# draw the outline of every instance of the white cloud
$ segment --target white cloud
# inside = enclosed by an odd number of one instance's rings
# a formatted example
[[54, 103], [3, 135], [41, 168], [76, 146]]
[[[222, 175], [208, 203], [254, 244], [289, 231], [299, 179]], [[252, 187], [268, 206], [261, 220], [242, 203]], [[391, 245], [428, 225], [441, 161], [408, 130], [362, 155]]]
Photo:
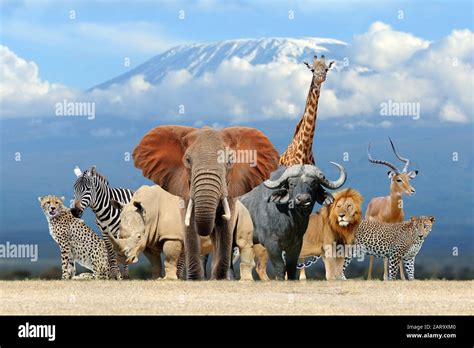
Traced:
[[467, 117], [457, 106], [453, 104], [448, 102], [443, 107], [440, 113], [441, 119], [448, 121], [463, 123], [469, 122]]
[[442, 119], [447, 121], [462, 122], [472, 121], [474, 116], [473, 86], [474, 82], [473, 54], [474, 50], [474, 33], [466, 29], [464, 30], [455, 30], [448, 36], [439, 42], [434, 44], [428, 49], [422, 52], [414, 59], [410, 62], [413, 70], [417, 74], [429, 80], [432, 85], [434, 90], [431, 96], [434, 106], [434, 110]]
[[[376, 22], [370, 27], [368, 32], [355, 37], [354, 43], [350, 48], [351, 55], [349, 67], [331, 75], [322, 90], [320, 109], [320, 114], [328, 117], [357, 116], [376, 116], [380, 114], [380, 103], [390, 100], [401, 103], [420, 103], [420, 120], [432, 122], [437, 118], [443, 121], [461, 123], [473, 121], [473, 92], [474, 70], [472, 64], [472, 52], [474, 52], [474, 34], [469, 30], [454, 30], [446, 37], [438, 42], [429, 43], [410, 34], [396, 31], [386, 24]], [[359, 64], [367, 67], [362, 70]]]
[[32, 96], [44, 95], [48, 93], [51, 87], [48, 81], [44, 82], [39, 79], [37, 65], [33, 62], [29, 62], [19, 57], [5, 46], [0, 46], [0, 59], [2, 63], [2, 85], [0, 85], [0, 97], [3, 98], [10, 97], [29, 98]]
[[[221, 64], [216, 70], [196, 77], [186, 70], [170, 71], [158, 84], [151, 84], [141, 75], [134, 76], [123, 84], [115, 84], [104, 90], [95, 89], [89, 92], [79, 92], [41, 80], [35, 63], [25, 61], [6, 48], [2, 47], [2, 67], [7, 73], [7, 78], [0, 83], [0, 94], [8, 111], [6, 115], [10, 117], [29, 116], [42, 116], [47, 104], [64, 99], [92, 101], [96, 103], [97, 117], [108, 115], [118, 117], [158, 119], [162, 121], [181, 121], [193, 124], [231, 123], [265, 119], [296, 119], [301, 116], [312, 76], [303, 65], [290, 61], [276, 61], [266, 64], [253, 65], [244, 59], [233, 57]], [[468, 30], [455, 30], [442, 40], [432, 43], [408, 33], [400, 32], [381, 22], [375, 22], [365, 34], [356, 36], [352, 45], [348, 47], [350, 66], [344, 66], [341, 61], [329, 73], [322, 90], [318, 111], [318, 118], [347, 118], [346, 126], [389, 127], [397, 122], [397, 118], [383, 118], [380, 114], [380, 104], [389, 100], [401, 103], [411, 102], [420, 104], [421, 121], [466, 123], [473, 121], [473, 78], [472, 53], [474, 49], [474, 34]], [[27, 106], [29, 112], [23, 113]]]
[[194, 77], [184, 70], [174, 71], [169, 72], [160, 83], [153, 85], [145, 81], [142, 75], [136, 75], [123, 84], [115, 84], [106, 90], [95, 89], [90, 93], [96, 103], [98, 110], [105, 110], [120, 109], [121, 113], [131, 118], [138, 117], [156, 117], [183, 120], [194, 122], [201, 121], [233, 122], [251, 120], [257, 118], [297, 118], [303, 111], [305, 95], [301, 94], [301, 90], [307, 90], [312, 76], [302, 64], [288, 63], [284, 64], [276, 63], [261, 65], [253, 65], [242, 59], [235, 57], [220, 65], [215, 73], [207, 73], [199, 77]]
[[361, 35], [356, 35], [353, 40], [352, 49], [354, 61], [360, 65], [369, 67], [375, 70], [390, 70], [401, 65], [415, 53], [420, 50], [427, 48], [429, 45], [429, 41], [418, 38], [409, 33], [394, 31], [390, 25], [380, 22], [375, 22], [369, 28], [368, 32]]
[[6, 117], [39, 116], [37, 115], [50, 115], [54, 113], [54, 104], [64, 99], [70, 99], [77, 95], [77, 91], [72, 90], [65, 86], [41, 80], [39, 76], [39, 70], [37, 64], [19, 57], [7, 47], [0, 45], [0, 66], [2, 74], [0, 81], [0, 95], [2, 115]]

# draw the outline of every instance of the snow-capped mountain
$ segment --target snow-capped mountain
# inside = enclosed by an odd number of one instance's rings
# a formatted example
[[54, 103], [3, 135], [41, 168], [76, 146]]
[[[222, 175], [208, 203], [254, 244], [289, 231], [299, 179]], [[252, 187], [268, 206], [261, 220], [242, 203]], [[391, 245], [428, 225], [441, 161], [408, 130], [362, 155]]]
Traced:
[[159, 82], [169, 71], [185, 69], [195, 76], [199, 76], [207, 72], [214, 72], [223, 61], [236, 57], [247, 60], [251, 65], [266, 64], [275, 61], [289, 61], [300, 62], [304, 60], [310, 60], [314, 54], [324, 54], [331, 59], [342, 59], [344, 50], [347, 44], [340, 40], [325, 38], [304, 38], [300, 39], [286, 38], [264, 38], [260, 39], [241, 39], [221, 41], [212, 43], [183, 45], [172, 48], [165, 52], [154, 57], [128, 72], [94, 87], [95, 88], [105, 89], [111, 85], [123, 83], [135, 75], [142, 74], [148, 82], [153, 84]]

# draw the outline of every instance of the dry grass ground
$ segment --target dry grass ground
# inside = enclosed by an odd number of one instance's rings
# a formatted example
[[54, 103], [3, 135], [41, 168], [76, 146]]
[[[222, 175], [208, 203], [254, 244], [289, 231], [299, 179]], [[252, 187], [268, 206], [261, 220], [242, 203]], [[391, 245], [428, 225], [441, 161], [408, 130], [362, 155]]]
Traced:
[[191, 314], [204, 315], [208, 314], [227, 315], [359, 315], [400, 314], [413, 315], [430, 314], [437, 315], [474, 314], [474, 281], [398, 281], [392, 282], [351, 280], [343, 282], [308, 281], [304, 282], [254, 282], [216, 281], [194, 282], [172, 281], [52, 281], [31, 280], [27, 281], [0, 281], [0, 314], [16, 315], [29, 314], [43, 315], [54, 314], [83, 314], [96, 315], [119, 314]]

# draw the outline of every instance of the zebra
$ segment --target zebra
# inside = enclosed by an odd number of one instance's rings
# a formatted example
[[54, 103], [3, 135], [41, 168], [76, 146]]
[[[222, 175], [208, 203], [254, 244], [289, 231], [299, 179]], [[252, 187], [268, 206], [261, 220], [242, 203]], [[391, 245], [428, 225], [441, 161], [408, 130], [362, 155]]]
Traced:
[[110, 266], [111, 278], [121, 279], [120, 278], [128, 279], [128, 266], [123, 264], [122, 275], [120, 273], [114, 249], [105, 230], [117, 238], [120, 224], [120, 210], [111, 205], [110, 199], [126, 204], [130, 202], [134, 193], [132, 190], [124, 188], [115, 188], [110, 186], [106, 178], [101, 174], [96, 171], [96, 166], [93, 166], [88, 170], [81, 172], [80, 168], [76, 166], [74, 172], [77, 178], [74, 187], [74, 203], [71, 212], [75, 217], [80, 218], [87, 207], [90, 207], [95, 214], [96, 218], [96, 223], [102, 233], [107, 250]]

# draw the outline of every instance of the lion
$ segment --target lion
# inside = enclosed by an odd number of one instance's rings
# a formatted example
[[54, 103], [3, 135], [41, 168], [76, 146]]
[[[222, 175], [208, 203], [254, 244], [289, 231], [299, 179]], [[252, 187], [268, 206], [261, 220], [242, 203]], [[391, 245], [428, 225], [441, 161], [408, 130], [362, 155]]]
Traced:
[[300, 262], [306, 257], [315, 256], [312, 260], [304, 264], [299, 264], [299, 268], [301, 268], [300, 277], [304, 278], [304, 267], [308, 267], [322, 257], [325, 263], [326, 279], [331, 280], [339, 279], [343, 278], [342, 273], [346, 250], [346, 246], [353, 244], [355, 233], [362, 219], [362, 207], [363, 197], [359, 192], [351, 188], [347, 188], [333, 194], [334, 198], [334, 202], [329, 206], [322, 207], [317, 213], [311, 214], [307, 229], [304, 235], [302, 249], [300, 255]]

